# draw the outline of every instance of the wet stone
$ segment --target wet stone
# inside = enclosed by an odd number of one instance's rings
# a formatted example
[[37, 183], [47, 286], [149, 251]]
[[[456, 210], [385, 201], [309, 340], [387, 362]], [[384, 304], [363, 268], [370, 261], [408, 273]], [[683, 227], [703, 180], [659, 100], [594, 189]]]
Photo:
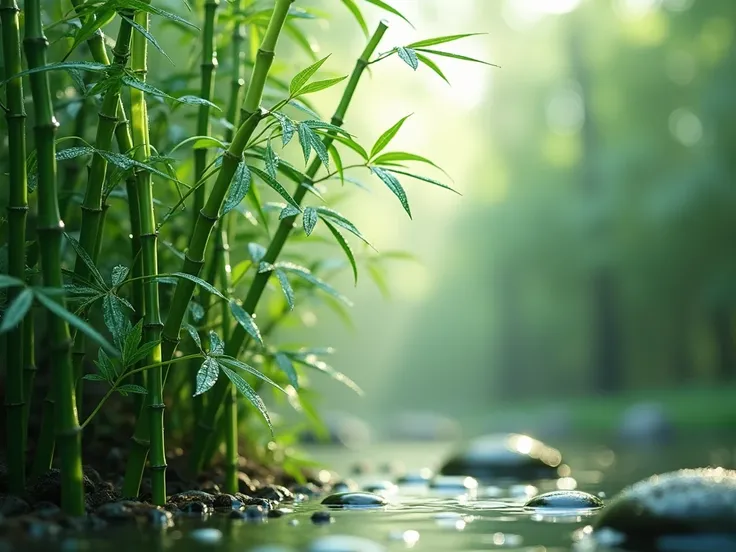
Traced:
[[232, 519], [238, 519], [253, 522], [261, 522], [265, 521], [267, 516], [270, 511], [258, 506], [253, 505], [248, 507], [243, 511], [232, 511], [229, 517]]
[[279, 518], [289, 514], [293, 513], [293, 510], [286, 508], [277, 508], [275, 509], [268, 510], [267, 515], [270, 518]]
[[542, 512], [547, 511], [568, 511], [595, 510], [603, 507], [603, 501], [595, 495], [580, 491], [552, 491], [534, 497], [525, 503], [524, 508], [531, 509]]
[[92, 467], [88, 465], [83, 465], [83, 473], [91, 482], [96, 488], [104, 483], [104, 482], [97, 470]]
[[85, 500], [88, 509], [93, 510], [102, 505], [119, 500], [119, 495], [114, 491], [103, 489], [86, 495]]
[[314, 524], [319, 525], [328, 524], [334, 522], [334, 518], [329, 512], [321, 511], [317, 511], [312, 514], [310, 518]]
[[189, 490], [191, 491], [186, 491], [173, 495], [169, 498], [169, 502], [175, 504], [181, 508], [185, 504], [193, 502], [200, 502], [212, 507], [215, 501], [215, 496], [207, 492], [195, 490]]
[[181, 505], [179, 509], [181, 513], [194, 516], [206, 516], [212, 513], [213, 510], [211, 506], [203, 502], [196, 501], [192, 501]]
[[605, 507], [594, 523], [594, 538], [602, 544], [623, 545], [628, 548], [655, 550], [717, 550], [736, 549], [736, 471], [719, 468], [681, 470], [654, 476], [625, 489]]
[[440, 474], [455, 476], [471, 476], [484, 481], [501, 479], [530, 480], [556, 478], [558, 474], [557, 469], [562, 460], [560, 451], [526, 435], [516, 434], [491, 434], [474, 440], [462, 451], [447, 460], [440, 470]]
[[31, 509], [29, 504], [25, 500], [13, 495], [4, 495], [0, 497], [0, 514], [6, 517], [10, 517], [22, 515], [28, 513]]
[[290, 491], [295, 495], [302, 495], [310, 498], [318, 495], [323, 493], [317, 486], [312, 483], [308, 483], [303, 485], [301, 484], [294, 485], [290, 487]]
[[343, 480], [345, 481], [340, 481], [334, 484], [332, 488], [332, 493], [338, 493], [359, 491], [360, 487], [357, 483], [351, 480]]
[[130, 521], [135, 520], [135, 511], [141, 504], [130, 501], [121, 501], [119, 502], [113, 502], [102, 505], [96, 509], [95, 514], [101, 518], [111, 522]]
[[243, 502], [244, 506], [258, 506], [264, 509], [264, 510], [268, 510], [276, 507], [278, 503], [274, 501], [263, 498], [245, 497], [238, 496], [237, 498]]
[[238, 472], [238, 491], [245, 494], [250, 495], [254, 494], [258, 490], [248, 475], [242, 472]]
[[[47, 501], [59, 505], [61, 504], [61, 477], [60, 470], [54, 468], [32, 481], [28, 487], [28, 495], [33, 498], [33, 502], [42, 501]], [[90, 493], [95, 491], [95, 487], [91, 480], [85, 475], [83, 477], [84, 493]]]
[[327, 496], [322, 502], [323, 505], [334, 508], [359, 508], [382, 507], [388, 504], [387, 500], [382, 496], [376, 494], [365, 492], [345, 492], [343, 493], [337, 493]]
[[253, 495], [258, 498], [263, 498], [278, 502], [291, 502], [294, 500], [294, 496], [291, 491], [285, 487], [278, 485], [268, 485], [256, 491], [257, 492]]
[[168, 511], [155, 508], [151, 508], [145, 513], [144, 518], [150, 527], [158, 529], [165, 529], [173, 526], [173, 515]]
[[229, 494], [220, 494], [215, 497], [214, 504], [215, 509], [220, 510], [242, 510], [244, 507], [244, 503], [240, 500], [234, 496]]

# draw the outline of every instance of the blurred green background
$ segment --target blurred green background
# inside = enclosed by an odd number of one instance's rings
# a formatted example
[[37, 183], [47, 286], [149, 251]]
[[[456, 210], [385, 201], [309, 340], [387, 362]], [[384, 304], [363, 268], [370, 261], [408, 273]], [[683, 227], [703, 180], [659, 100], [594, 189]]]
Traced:
[[[396, 260], [386, 274], [393, 295], [388, 301], [366, 276], [354, 291], [347, 274], [340, 286], [355, 300], [353, 329], [345, 328], [334, 315], [324, 314], [309, 337], [339, 349], [334, 365], [355, 379], [368, 394], [359, 400], [338, 384], [323, 380], [323, 409], [349, 412], [388, 430], [405, 411], [430, 411], [457, 418], [467, 432], [499, 427], [516, 417], [572, 419], [572, 427], [594, 430], [611, 427], [625, 407], [640, 400], [660, 402], [675, 421], [698, 426], [736, 423], [734, 325], [736, 292], [736, 191], [734, 187], [736, 115], [735, 2], [725, 0], [393, 0], [418, 29], [392, 18], [385, 49], [425, 37], [474, 31], [488, 34], [455, 42], [453, 50], [501, 65], [500, 69], [442, 59], [451, 87], [422, 65], [416, 73], [395, 56], [379, 65], [361, 87], [347, 127], [369, 142], [399, 118], [414, 112], [393, 145], [431, 157], [450, 173], [462, 198], [417, 182], [405, 185], [416, 216], [410, 221], [385, 189], [356, 193], [343, 209], [381, 251], [402, 249], [416, 254], [422, 264]], [[346, 69], [364, 41], [347, 11], [333, 10], [332, 22], [320, 30], [322, 53], [334, 52], [329, 65]], [[314, 98], [323, 112], [329, 113], [339, 90]], [[366, 6], [375, 23], [384, 13]]]

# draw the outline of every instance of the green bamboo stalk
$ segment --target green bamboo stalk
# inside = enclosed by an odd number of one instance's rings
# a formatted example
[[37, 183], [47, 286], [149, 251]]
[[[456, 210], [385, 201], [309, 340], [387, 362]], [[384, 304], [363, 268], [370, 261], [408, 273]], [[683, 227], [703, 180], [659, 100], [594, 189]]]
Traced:
[[[154, 209], [151, 174], [147, 171], [136, 171], [140, 218], [142, 265], [143, 275], [150, 277], [144, 284], [144, 304], [146, 341], [160, 343], [151, 352], [146, 360], [147, 364], [161, 363], [160, 335], [162, 326], [159, 310], [159, 298], [158, 283], [152, 277], [158, 275], [157, 246], [157, 232]], [[162, 369], [158, 367], [150, 370], [148, 377], [148, 390], [146, 407], [149, 412], [151, 441], [152, 501], [154, 505], [163, 505], [166, 501], [166, 484], [165, 480], [166, 464], [163, 421], [164, 413]], [[150, 156], [147, 108], [144, 93], [138, 89], [130, 88], [132, 135], [136, 157], [139, 161], [146, 162]], [[145, 81], [147, 70], [147, 39], [140, 33], [135, 33], [132, 42], [131, 69], [139, 80]], [[138, 11], [135, 15], [135, 22], [147, 31], [149, 24], [148, 12]]]
[[[82, 209], [82, 219], [79, 240], [79, 244], [87, 253], [93, 262], [96, 263], [104, 234], [103, 215], [103, 190], [107, 172], [108, 163], [102, 155], [95, 153], [92, 159]], [[104, 95], [98, 115], [99, 119], [95, 143], [97, 149], [103, 151], [111, 151], [114, 133], [118, 125], [118, 108], [120, 104], [121, 84], [108, 89]], [[86, 340], [83, 334], [77, 332], [74, 339], [73, 359], [75, 376], [77, 380], [77, 404], [82, 407], [83, 383], [83, 366], [86, 348]], [[113, 65], [124, 66], [128, 58], [132, 33], [132, 27], [126, 19], [121, 20], [115, 47]], [[76, 258], [74, 270], [75, 276], [81, 279], [88, 279], [90, 270], [80, 256]], [[86, 312], [81, 315], [86, 318]]]
[[[239, 107], [241, 103], [245, 76], [244, 64], [246, 57], [242, 46], [245, 39], [245, 25], [242, 21], [242, 17], [239, 15], [243, 8], [243, 0], [237, 0], [233, 5], [233, 11], [239, 19], [234, 26], [231, 41], [231, 62], [232, 74], [229, 105], [226, 114], [226, 119], [231, 124], [233, 129], [237, 128], [239, 120]], [[232, 140], [234, 130], [227, 129], [225, 136], [228, 141]]]
[[[25, 114], [22, 78], [16, 78], [7, 83], [6, 90], [9, 167], [10, 184], [8, 188], [8, 275], [25, 281], [25, 239], [28, 207], [25, 130]], [[33, 329], [32, 317], [28, 316], [26, 322], [22, 321], [7, 334], [6, 359], [6, 392], [5, 399], [7, 431], [6, 442], [9, 490], [17, 494], [23, 493], [25, 486], [25, 406], [27, 399], [24, 383], [25, 349], [20, 344], [25, 340], [26, 332]], [[14, 0], [3, 0], [0, 4], [0, 23], [2, 27], [2, 40], [4, 64], [7, 74], [12, 75], [22, 72], [19, 9]], [[9, 288], [8, 300], [13, 301], [23, 288]]]
[[[210, 391], [210, 404], [203, 418], [199, 421], [195, 434], [194, 445], [190, 458], [190, 469], [196, 474], [207, 460], [205, 452], [208, 447], [208, 441], [213, 438], [212, 428], [219, 411], [222, 407], [228, 391], [228, 382], [222, 377]], [[386, 23], [381, 22], [361, 55], [357, 61], [339, 104], [331, 120], [332, 125], [341, 126], [361, 76], [368, 64], [371, 57], [387, 29]], [[294, 225], [295, 217], [287, 217], [282, 220], [263, 258], [263, 262], [273, 264], [280, 253]], [[256, 274], [243, 303], [243, 308], [248, 314], [253, 315], [271, 274], [269, 271]], [[237, 357], [249, 335], [237, 324], [225, 347], [225, 354]], [[310, 180], [315, 176], [321, 165], [320, 160], [314, 159], [305, 174]], [[307, 191], [306, 186], [300, 185], [292, 196], [296, 203], [301, 203]], [[332, 144], [333, 138], [331, 134], [324, 137], [323, 142], [326, 148]]]
[[[199, 213], [186, 255], [182, 272], [198, 276], [204, 262], [204, 254], [213, 228], [219, 217], [220, 211], [237, 168], [242, 159], [244, 149], [263, 116], [260, 106], [265, 81], [274, 57], [274, 51], [291, 3], [295, 0], [275, 0], [275, 6], [253, 69], [253, 76], [244, 101], [244, 110], [247, 115], [235, 134], [229, 147], [224, 154], [218, 177], [204, 207]], [[163, 358], [167, 360], [171, 358], [179, 340], [179, 331], [194, 290], [194, 284], [188, 280], [180, 280], [177, 284], [162, 334], [163, 340]], [[125, 494], [129, 495], [129, 491], [139, 488], [143, 465], [131, 466], [130, 458], [124, 486]], [[136, 426], [136, 441], [145, 442], [147, 421], [144, 416], [140, 416]], [[141, 457], [139, 447], [134, 447], [135, 460], [140, 463]]]
[[[70, 214], [70, 208], [74, 203], [73, 199], [82, 179], [84, 173], [81, 164], [77, 163], [67, 163], [63, 165], [60, 187], [61, 189], [59, 198], [60, 212], [63, 221], [68, 221]], [[93, 106], [90, 98], [79, 98], [79, 107], [74, 119], [74, 125], [72, 129], [72, 135], [84, 140], [86, 135], [86, 130], [89, 125], [89, 116]], [[89, 80], [89, 73], [84, 78], [85, 86]]]
[[[58, 124], [54, 116], [51, 93], [47, 72], [38, 72], [30, 76], [35, 122], [35, 137], [38, 166], [38, 214], [37, 229], [41, 254], [41, 267], [44, 287], [57, 289], [63, 287], [61, 267], [61, 243], [63, 228], [57, 198], [57, 169], [55, 155], [55, 135]], [[82, 481], [81, 441], [75, 401], [74, 378], [70, 352], [70, 335], [68, 325], [64, 319], [49, 313], [47, 326], [51, 334], [50, 347], [53, 351], [55, 364], [52, 376], [52, 385], [56, 392], [56, 439], [61, 453], [62, 485], [62, 508], [68, 515], [79, 516], [84, 515], [84, 492]], [[26, 0], [25, 5], [25, 34], [24, 45], [29, 68], [38, 68], [46, 66], [46, 51], [49, 43], [43, 33], [40, 0]], [[63, 295], [53, 298], [64, 306]]]

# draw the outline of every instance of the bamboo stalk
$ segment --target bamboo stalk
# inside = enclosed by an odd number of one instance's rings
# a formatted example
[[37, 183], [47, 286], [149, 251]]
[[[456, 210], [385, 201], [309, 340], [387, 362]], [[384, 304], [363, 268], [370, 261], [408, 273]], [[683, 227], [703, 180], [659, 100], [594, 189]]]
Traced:
[[[8, 274], [25, 282], [25, 239], [28, 207], [25, 130], [25, 112], [22, 79], [16, 78], [7, 83], [6, 90], [9, 167], [10, 184], [8, 188]], [[25, 486], [25, 452], [26, 430], [25, 415], [28, 398], [24, 384], [27, 350], [21, 345], [28, 337], [28, 333], [33, 331], [32, 316], [29, 315], [8, 333], [6, 351], [6, 392], [5, 399], [7, 431], [6, 442], [9, 490], [17, 495], [23, 493]], [[7, 74], [14, 75], [22, 71], [19, 15], [20, 11], [14, 0], [3, 0], [0, 4], [0, 22], [2, 26], [2, 39], [4, 63]], [[8, 301], [13, 301], [23, 288], [9, 288]]]
[[[213, 438], [212, 428], [219, 411], [222, 407], [228, 392], [228, 382], [222, 377], [210, 391], [210, 404], [204, 416], [198, 423], [195, 435], [194, 444], [190, 458], [190, 469], [195, 473], [199, 471], [207, 460], [206, 455], [209, 440]], [[386, 23], [381, 22], [361, 55], [357, 61], [339, 104], [331, 120], [332, 125], [341, 126], [361, 76], [368, 64], [371, 57], [387, 29]], [[263, 258], [263, 262], [273, 264], [280, 253], [294, 225], [295, 217], [287, 217], [282, 220]], [[243, 308], [248, 314], [253, 315], [271, 274], [270, 272], [259, 272], [255, 276], [244, 301]], [[237, 357], [245, 343], [247, 344], [248, 334], [237, 324], [225, 346], [225, 354]], [[311, 179], [315, 176], [321, 165], [320, 159], [314, 159], [306, 172], [307, 177]], [[292, 196], [297, 203], [301, 203], [307, 191], [306, 186], [300, 185]], [[334, 140], [331, 134], [324, 137], [323, 142], [327, 149]]]
[[[199, 213], [186, 255], [182, 272], [197, 276], [202, 268], [207, 244], [236, 170], [242, 159], [243, 152], [253, 132], [263, 117], [260, 107], [260, 103], [266, 78], [273, 60], [275, 47], [287, 16], [289, 8], [293, 0], [275, 0], [275, 6], [253, 70], [253, 75], [244, 103], [244, 109], [247, 115], [235, 134], [229, 147], [224, 154], [218, 177], [204, 207]], [[171, 358], [178, 343], [180, 329], [194, 290], [194, 283], [187, 280], [179, 280], [177, 284], [163, 331], [163, 357], [166, 361]], [[133, 466], [129, 460], [124, 489], [129, 491], [138, 489], [144, 465]], [[139, 417], [136, 427], [136, 438], [141, 442], [145, 442], [145, 428], [148, 423], [144, 415]], [[136, 449], [135, 462], [140, 462], [142, 454]]]
[[[61, 267], [61, 241], [63, 229], [57, 198], [57, 169], [55, 155], [55, 135], [58, 124], [54, 116], [49, 80], [46, 71], [30, 75], [31, 89], [35, 119], [35, 137], [38, 165], [38, 212], [37, 230], [39, 237], [43, 283], [45, 287], [57, 289], [63, 287]], [[84, 515], [84, 491], [82, 483], [82, 468], [80, 430], [77, 418], [73, 369], [71, 361], [69, 327], [64, 319], [48, 313], [48, 326], [50, 333], [50, 347], [53, 351], [55, 364], [52, 375], [52, 384], [56, 394], [55, 432], [61, 455], [62, 495], [62, 508], [67, 515], [78, 516]], [[49, 43], [43, 33], [40, 0], [26, 0], [25, 5], [25, 34], [24, 45], [29, 68], [46, 67], [46, 51]], [[51, 298], [64, 306], [63, 295]]]
[[[146, 407], [149, 412], [151, 442], [150, 447], [151, 451], [150, 466], [152, 473], [152, 502], [156, 505], [163, 505], [166, 501], [166, 483], [165, 479], [166, 465], [163, 422], [164, 414], [162, 367], [149, 370]], [[142, 265], [143, 275], [150, 277], [158, 275], [157, 244], [157, 232], [154, 209], [151, 174], [147, 171], [136, 171], [140, 218]], [[159, 295], [158, 284], [155, 279], [151, 278], [144, 282], [144, 308], [146, 341], [160, 343], [148, 354], [147, 364], [161, 363], [161, 352], [160, 337], [162, 325], [159, 310]], [[130, 93], [131, 107], [132, 135], [136, 158], [145, 163], [150, 156], [147, 107], [143, 91], [131, 87]], [[140, 33], [135, 33], [132, 42], [131, 70], [140, 81], [146, 81], [147, 65], [147, 39]], [[147, 31], [149, 23], [148, 13], [139, 10], [135, 15], [135, 22]]]

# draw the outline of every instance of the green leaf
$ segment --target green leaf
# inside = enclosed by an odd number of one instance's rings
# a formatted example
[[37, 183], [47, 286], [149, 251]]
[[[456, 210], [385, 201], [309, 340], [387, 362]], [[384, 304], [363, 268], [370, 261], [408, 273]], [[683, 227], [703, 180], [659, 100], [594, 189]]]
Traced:
[[338, 84], [347, 78], [346, 76], [339, 77], [321, 80], [310, 83], [306, 85], [300, 89], [296, 96], [304, 95], [324, 90]]
[[328, 55], [296, 74], [291, 81], [289, 87], [289, 92], [291, 97], [294, 97], [319, 69], [330, 56]]
[[481, 35], [487, 33], [467, 33], [463, 34], [448, 35], [429, 39], [417, 41], [407, 45], [407, 48], [415, 48], [431, 46], [435, 45], [454, 41], [462, 39], [468, 37]]
[[322, 280], [314, 276], [308, 269], [292, 263], [286, 262], [280, 262], [275, 265], [275, 267], [294, 274], [298, 276], [312, 284], [316, 287], [324, 291], [347, 306], [353, 306], [352, 302], [347, 298], [341, 294], [331, 286]]
[[269, 141], [266, 148], [265, 153], [265, 168], [267, 173], [270, 177], [274, 179], [276, 178], [279, 162], [279, 158], [273, 150]]
[[500, 66], [480, 60], [458, 54], [431, 49], [425, 48], [417, 48], [418, 51], [428, 54], [436, 55], [460, 60], [465, 61], [483, 64], [485, 65], [499, 68]]
[[[191, 314], [194, 321], [198, 322], [202, 320], [205, 314], [204, 308], [200, 304], [193, 300], [192, 300], [188, 306], [189, 311]], [[177, 281], [175, 278], [174, 280], [175, 284]]]
[[127, 366], [132, 364], [129, 359], [133, 356], [138, 349], [142, 336], [142, 331], [143, 319], [141, 319], [133, 326], [130, 325], [126, 333], [122, 353], [123, 364]]
[[442, 188], [453, 192], [458, 195], [463, 195], [451, 187], [441, 182], [431, 178], [422, 175], [418, 175], [394, 168], [386, 169], [386, 170], [392, 173], [400, 174], [406, 176], [429, 183]]
[[446, 76], [437, 64], [429, 58], [420, 53], [414, 52], [420, 62], [424, 64], [428, 67], [448, 84], [450, 83]]
[[87, 155], [94, 154], [96, 150], [89, 146], [79, 146], [77, 147], [72, 147], [57, 151], [55, 156], [56, 160], [60, 162], [68, 160], [75, 159], [81, 156]]
[[117, 375], [113, 363], [103, 349], [98, 349], [98, 358], [95, 364], [97, 367], [100, 375], [105, 381], [113, 382]]
[[318, 215], [316, 209], [312, 207], [307, 207], [303, 213], [303, 227], [305, 232], [307, 236], [311, 235], [317, 223], [318, 219]]
[[42, 293], [37, 291], [35, 295], [39, 302], [55, 315], [63, 319], [68, 323], [79, 330], [89, 338], [102, 347], [112, 356], [117, 356], [118, 352], [99, 332], [83, 320], [67, 310], [53, 299]]
[[144, 27], [140, 25], [132, 19], [125, 17], [121, 15], [121, 18], [128, 22], [131, 26], [134, 29], [147, 39], [146, 40], [152, 44], [156, 50], [157, 50], [173, 65], [175, 64], [168, 55], [163, 49], [157, 41], [155, 37]]
[[254, 263], [260, 263], [267, 251], [265, 247], [255, 242], [251, 242], [247, 245], [248, 249], [249, 255]]
[[210, 330], [208, 335], [210, 343], [210, 348], [209, 353], [214, 356], [217, 355], [222, 355], [224, 351], [224, 343], [218, 334], [214, 331]]
[[331, 143], [328, 149], [330, 157], [333, 159], [336, 169], [341, 181], [341, 184], [344, 185], [344, 172], [342, 160], [337, 148]]
[[308, 357], [295, 357], [294, 360], [298, 363], [317, 370], [328, 375], [333, 379], [345, 385], [362, 397], [364, 393], [360, 387], [351, 379], [347, 376], [333, 368], [322, 360], [313, 360]]
[[125, 339], [127, 319], [121, 308], [119, 303], [114, 295], [106, 294], [103, 300], [103, 319], [106, 326], [112, 335], [114, 343], [119, 349], [123, 350]]
[[221, 366], [228, 366], [234, 369], [242, 370], [253, 375], [276, 388], [277, 389], [285, 393], [284, 389], [282, 388], [276, 383], [261, 372], [249, 365], [235, 358], [225, 355], [216, 357]]
[[291, 217], [298, 215], [301, 211], [290, 205], [286, 205], [281, 211], [279, 215], [279, 219], [282, 220], [286, 218]]
[[236, 208], [246, 196], [251, 185], [252, 176], [249, 168], [242, 160], [236, 170], [234, 177], [227, 194], [222, 210], [222, 216]]
[[83, 380], [101, 382], [107, 382], [108, 380], [104, 377], [98, 374], [85, 374], [82, 378]]
[[201, 395], [213, 387], [217, 380], [219, 375], [219, 366], [216, 360], [211, 357], [207, 357], [199, 369], [196, 375], [196, 389], [193, 396]]
[[311, 154], [312, 142], [310, 138], [310, 133], [313, 134], [313, 133], [309, 127], [305, 125], [299, 124], [297, 127], [298, 138], [303, 152], [305, 165], [308, 163]]
[[327, 220], [323, 218], [323, 221], [333, 235], [348, 259], [353, 271], [355, 285], [357, 285], [358, 279], [358, 272], [356, 260], [349, 244], [338, 230]]
[[255, 174], [292, 206], [300, 210], [299, 206], [296, 202], [282, 186], [275, 179], [257, 167], [249, 166], [250, 170]]
[[412, 217], [409, 204], [408, 199], [404, 190], [397, 178], [386, 170], [379, 167], [371, 166], [370, 168], [373, 173], [377, 175], [396, 196], [411, 219]]
[[[17, 326], [23, 319], [33, 303], [34, 293], [29, 287], [21, 291], [15, 298], [3, 315], [2, 323], [0, 326], [0, 333], [4, 333]], [[8, 347], [20, 346], [20, 344], [14, 343], [8, 343]]]
[[346, 7], [351, 13], [356, 20], [364, 34], [366, 38], [369, 36], [369, 32], [368, 27], [364, 18], [359, 8], [354, 0], [341, 0]]
[[375, 284], [384, 298], [389, 299], [391, 295], [389, 287], [382, 267], [379, 266], [374, 263], [370, 263], [366, 266], [371, 279]]
[[316, 133], [310, 130], [309, 138], [316, 153], [321, 162], [328, 171], [329, 169], [329, 157], [327, 149], [322, 141]]
[[132, 384], [126, 384], [119, 386], [116, 390], [122, 394], [130, 393], [139, 394], [148, 394], [147, 390], [143, 387], [138, 385]]
[[409, 114], [401, 119], [381, 135], [371, 149], [370, 158], [374, 158], [377, 154], [385, 148], [396, 135], [404, 123], [410, 116]]
[[373, 247], [370, 243], [361, 233], [351, 221], [338, 212], [326, 207], [316, 207], [316, 210], [323, 219], [327, 218], [332, 222], [348, 231], [357, 237], [371, 247]]
[[226, 297], [216, 288], [208, 282], [196, 276], [187, 273], [179, 272], [171, 273], [165, 275], [170, 276], [186, 279], [198, 285], [210, 293], [215, 295], [222, 299], [226, 299]]
[[206, 136], [202, 137], [196, 137], [192, 146], [192, 149], [196, 150], [199, 149], [218, 148], [223, 149], [227, 149], [227, 146], [221, 141], [213, 137]]
[[249, 189], [246, 197], [250, 205], [257, 215], [258, 219], [263, 226], [266, 230], [266, 233], [268, 233], [268, 219], [262, 207], [262, 204], [257, 186], [251, 185]]
[[123, 5], [133, 9], [147, 12], [170, 20], [192, 28], [199, 31], [199, 27], [179, 16], [156, 7], [145, 1], [141, 0], [124, 0]]
[[232, 314], [241, 327], [263, 347], [263, 342], [261, 334], [252, 316], [248, 313], [239, 305], [235, 301], [231, 300], [229, 303], [229, 307]]
[[202, 345], [198, 331], [190, 324], [185, 324], [185, 328], [192, 339], [200, 350], [202, 350]]
[[364, 0], [367, 2], [376, 6], [397, 16], [404, 20], [408, 24], [413, 27], [413, 26], [409, 20], [397, 10], [382, 0]]
[[447, 173], [439, 166], [427, 158], [416, 154], [400, 151], [394, 152], [387, 152], [380, 155], [373, 160], [373, 164], [380, 165], [384, 163], [391, 163], [407, 161], [413, 161], [427, 164], [441, 171], [447, 175]]
[[64, 58], [65, 59], [81, 44], [88, 40], [104, 26], [113, 20], [116, 14], [116, 11], [103, 6], [94, 11], [94, 17], [88, 17], [84, 23], [79, 29], [75, 35], [73, 43], [70, 49]]
[[18, 287], [25, 286], [25, 283], [21, 280], [17, 278], [6, 275], [0, 274], [0, 289], [10, 287]]
[[346, 131], [340, 127], [332, 124], [317, 120], [313, 120], [309, 119], [301, 122], [300, 124], [305, 125], [313, 129], [317, 130], [328, 131], [327, 134], [341, 134], [348, 138], [352, 138], [351, 134]]
[[127, 365], [132, 366], [145, 359], [154, 349], [160, 345], [160, 342], [156, 341], [153, 341], [142, 344], [137, 350], [128, 360]]
[[278, 353], [273, 357], [276, 363], [280, 370], [284, 372], [287, 376], [291, 385], [296, 389], [300, 388], [299, 387], [297, 373], [291, 360], [288, 356], [282, 353]]
[[291, 119], [285, 115], [281, 113], [277, 112], [270, 113], [278, 120], [281, 128], [282, 136], [282, 145], [285, 147], [289, 143], [292, 138], [297, 127]]
[[261, 399], [248, 383], [239, 375], [226, 367], [222, 367], [223, 371], [240, 393], [245, 396], [247, 400], [253, 404], [265, 420], [273, 436], [273, 427], [266, 408], [265, 405]]
[[89, 271], [95, 281], [99, 286], [101, 290], [106, 290], [108, 289], [102, 276], [87, 252], [82, 248], [78, 241], [65, 232], [64, 234], [66, 238], [70, 243], [78, 256]]
[[344, 136], [334, 135], [334, 140], [346, 146], [351, 149], [359, 155], [367, 162], [369, 158], [368, 154], [362, 146], [356, 142], [351, 138], [345, 138]]
[[113, 287], [116, 287], [123, 283], [127, 277], [129, 270], [126, 266], [122, 265], [118, 265], [113, 268], [111, 276], [111, 282]]
[[282, 270], [276, 269], [275, 273], [288, 304], [290, 310], [294, 310], [294, 293], [287, 276]]
[[199, 106], [203, 105], [221, 111], [221, 108], [214, 103], [204, 98], [198, 96], [192, 95], [183, 95], [185, 96], [175, 97], [167, 96], [175, 101], [175, 102], [186, 105], [195, 105]]
[[413, 49], [406, 47], [397, 47], [397, 53], [399, 58], [416, 71], [419, 65], [419, 61], [415, 51]]

